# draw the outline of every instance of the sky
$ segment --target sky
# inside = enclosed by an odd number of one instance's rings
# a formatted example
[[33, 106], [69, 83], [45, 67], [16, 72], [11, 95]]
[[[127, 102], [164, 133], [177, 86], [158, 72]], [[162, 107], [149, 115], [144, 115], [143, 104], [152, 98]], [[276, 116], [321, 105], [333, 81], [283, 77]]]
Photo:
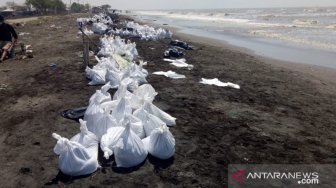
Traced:
[[[332, 6], [336, 6], [336, 0], [63, 0], [64, 3], [68, 4], [72, 2], [88, 3], [92, 5], [110, 4], [113, 8], [125, 10], [146, 10], [169, 9], [201, 9], [224, 8], [253, 8], [276, 7], [305, 7]], [[9, 1], [13, 1], [17, 3], [22, 3], [26, 0], [0, 0], [0, 5], [5, 5]]]

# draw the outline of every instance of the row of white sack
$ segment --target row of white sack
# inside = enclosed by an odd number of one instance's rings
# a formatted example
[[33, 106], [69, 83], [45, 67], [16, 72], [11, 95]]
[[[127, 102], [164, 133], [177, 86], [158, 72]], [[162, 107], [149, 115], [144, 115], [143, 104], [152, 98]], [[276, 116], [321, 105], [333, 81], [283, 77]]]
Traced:
[[134, 60], [138, 57], [138, 53], [136, 48], [136, 44], [135, 42], [133, 43], [129, 40], [126, 41], [118, 36], [109, 36], [105, 35], [100, 38], [100, 49], [98, 53], [98, 55], [106, 57], [109, 57], [113, 55], [113, 54], [117, 54], [122, 56], [126, 59], [130, 61]]
[[[147, 25], [143, 25], [130, 21], [131, 22], [126, 22], [126, 28], [129, 29], [131, 28], [133, 31], [130, 33], [127, 34], [131, 34], [131, 36], [137, 36], [145, 40], [157, 40], [161, 39], [170, 38], [172, 37], [172, 32], [169, 32], [171, 31], [160, 28], [156, 29], [153, 27]], [[117, 30], [117, 32], [125, 35], [127, 33], [123, 33], [121, 30]]]
[[[161, 39], [170, 38], [172, 37], [172, 33], [168, 30], [167, 30], [160, 28], [156, 29], [153, 27], [146, 25], [141, 25], [137, 23], [131, 22], [126, 22], [125, 26], [126, 25], [127, 29], [121, 29], [109, 30], [109, 34], [117, 35], [119, 36], [138, 37], [142, 39], [143, 40], [157, 40]], [[105, 34], [109, 27], [107, 24], [103, 23], [93, 23], [92, 27], [92, 31], [88, 31], [86, 32], [90, 34], [93, 33], [101, 34]]]
[[91, 80], [88, 84], [91, 85], [100, 85], [105, 84], [109, 81], [113, 88], [117, 88], [122, 81], [127, 85], [131, 87], [136, 87], [140, 84], [147, 83], [146, 77], [148, 76], [148, 71], [142, 67], [148, 63], [139, 60], [139, 66], [135, 63], [125, 61], [121, 58], [115, 58], [119, 60], [117, 61], [111, 57], [107, 58], [98, 59], [97, 57], [98, 64], [92, 68], [86, 67], [86, 77]]
[[[115, 127], [108, 129], [108, 133], [103, 138], [100, 147], [105, 150], [104, 156], [108, 158], [112, 155], [114, 155], [117, 167], [122, 167], [126, 168], [139, 165], [146, 159], [148, 153], [158, 158], [166, 159], [172, 157], [175, 151], [175, 140], [167, 127], [162, 126], [153, 130], [149, 136], [141, 140], [132, 130], [129, 123], [124, 127]], [[100, 166], [98, 162], [98, 149], [99, 151], [98, 139], [95, 134], [89, 131], [86, 126], [86, 122], [80, 119], [80, 132], [69, 140], [55, 133], [52, 135], [57, 141], [54, 150], [55, 154], [59, 155], [59, 168], [64, 174], [72, 176], [77, 176], [90, 174], [96, 171]]]
[[[175, 118], [164, 112], [154, 105], [152, 103], [157, 93], [148, 83], [141, 86], [132, 87], [133, 94], [128, 91], [129, 81], [135, 82], [137, 77], [136, 74], [143, 76], [148, 74], [146, 70], [142, 69], [142, 65], [131, 64], [123, 70], [120, 62], [105, 58], [106, 61], [101, 61], [92, 69], [88, 69], [87, 76], [92, 78], [94, 70], [104, 70], [112, 72], [116, 77], [120, 78], [118, 86], [114, 83], [109, 82], [94, 94], [90, 99], [90, 103], [85, 113], [84, 118], [87, 122], [87, 126], [82, 125], [84, 132], [91, 133], [91, 137], [96, 137], [96, 144], [87, 144], [87, 150], [85, 151], [85, 138], [78, 139], [77, 144], [71, 141], [76, 141], [76, 137], [70, 141], [55, 134], [54, 137], [58, 139], [55, 149], [55, 153], [60, 155], [59, 167], [63, 173], [74, 176], [89, 174], [96, 170], [98, 166], [97, 157], [99, 140], [105, 157], [109, 158], [113, 153], [118, 167], [130, 167], [138, 165], [145, 160], [148, 152], [154, 156], [163, 159], [169, 158], [174, 154], [175, 148], [175, 141], [167, 126], [168, 125], [175, 125]], [[108, 91], [112, 87], [118, 87], [118, 89], [112, 98]], [[75, 148], [70, 148], [71, 144], [75, 144]], [[159, 136], [152, 136], [156, 131]], [[80, 124], [85, 124], [82, 120]]]
[[92, 22], [92, 31], [85, 28], [84, 31], [85, 34], [90, 35], [94, 33], [101, 34], [105, 34], [106, 30], [110, 27], [108, 25], [114, 24], [111, 18], [110, 17], [104, 13], [94, 15], [92, 18], [77, 18], [77, 24], [80, 25], [86, 25], [90, 22]]
[[[108, 82], [112, 83], [113, 87], [118, 87], [118, 86], [122, 80], [127, 79], [129, 84], [135, 85], [140, 84], [147, 83], [146, 78], [148, 73], [143, 67], [147, 62], [140, 61], [138, 65], [131, 61], [139, 55], [136, 49], [136, 44], [134, 43], [127, 42], [119, 37], [105, 36], [100, 39], [101, 41], [101, 48], [98, 55], [103, 55], [104, 57], [100, 59], [96, 57], [98, 64], [91, 69], [88, 66], [86, 69], [86, 76], [91, 80], [88, 85], [99, 85], [104, 84]], [[124, 55], [123, 57], [120, 55]]]
[[171, 32], [161, 28], [155, 29], [151, 27], [147, 26], [141, 26], [142, 28], [140, 29], [138, 28], [134, 28], [134, 30], [128, 30], [120, 29], [110, 30], [109, 33], [120, 36], [134, 37], [138, 37], [143, 40], [157, 40], [162, 39], [171, 38], [172, 34]]
[[95, 23], [112, 24], [113, 24], [113, 22], [111, 18], [107, 15], [103, 13], [99, 13], [101, 14], [96, 14], [91, 18], [77, 18], [77, 20], [76, 20], [79, 25], [80, 23], [84, 25], [88, 24], [90, 22]]

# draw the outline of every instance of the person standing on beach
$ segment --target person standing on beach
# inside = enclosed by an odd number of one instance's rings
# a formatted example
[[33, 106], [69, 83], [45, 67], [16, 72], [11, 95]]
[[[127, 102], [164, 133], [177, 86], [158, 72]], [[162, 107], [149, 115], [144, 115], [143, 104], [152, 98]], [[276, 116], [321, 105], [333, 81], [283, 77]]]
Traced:
[[1, 14], [0, 16], [0, 52], [1, 50], [0, 57], [0, 64], [3, 60], [4, 62], [5, 57], [10, 53], [13, 47], [16, 43], [18, 38], [18, 36], [16, 32], [12, 26], [4, 22], [4, 18]]

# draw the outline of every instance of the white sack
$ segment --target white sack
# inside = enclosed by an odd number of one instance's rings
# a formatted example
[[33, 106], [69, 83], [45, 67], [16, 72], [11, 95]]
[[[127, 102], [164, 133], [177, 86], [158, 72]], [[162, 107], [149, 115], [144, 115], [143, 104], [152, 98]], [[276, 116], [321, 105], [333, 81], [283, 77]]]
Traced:
[[[118, 89], [115, 93], [113, 97], [113, 100], [118, 100], [122, 98], [126, 98], [125, 99], [130, 106], [130, 107], [134, 109], [138, 108], [138, 107], [140, 103], [139, 99], [132, 93], [127, 90], [126, 85], [129, 84], [129, 86], [132, 85], [132, 86], [132, 87], [137, 88], [137, 85], [133, 86], [134, 85], [131, 82], [131, 80], [125, 79], [121, 83], [121, 84]], [[131, 83], [128, 83], [129, 81]]]
[[130, 105], [126, 100], [125, 98], [121, 98], [121, 100], [120, 98], [117, 105], [112, 111], [112, 117], [115, 119], [117, 123], [119, 123], [124, 119], [127, 114], [132, 114], [132, 109]]
[[117, 106], [119, 101], [117, 100], [112, 100], [114, 101], [109, 101], [101, 103], [100, 106], [104, 111], [105, 112], [111, 113], [113, 109]]
[[109, 81], [111, 85], [112, 88], [118, 88], [121, 81], [120, 78], [121, 80], [119, 73], [115, 71], [111, 70], [107, 70], [106, 75], [106, 81]]
[[139, 82], [136, 80], [130, 77], [128, 77], [124, 79], [121, 81], [121, 85], [122, 84], [127, 86], [127, 90], [132, 91], [136, 90], [139, 86]]
[[161, 127], [154, 129], [149, 136], [142, 140], [144, 144], [145, 149], [153, 156], [163, 160], [171, 158], [174, 154], [175, 150], [175, 140], [172, 134], [169, 130], [169, 128], [165, 126], [161, 126]]
[[95, 134], [89, 131], [87, 126], [87, 122], [81, 119], [79, 119], [80, 125], [80, 133], [79, 133], [71, 138], [70, 141], [74, 141], [79, 143], [83, 145], [90, 153], [90, 155], [91, 155], [97, 159], [98, 155], [98, 143], [99, 141]]
[[143, 126], [145, 131], [146, 136], [150, 136], [150, 135], [153, 130], [162, 126], [166, 126], [166, 124], [159, 118], [151, 114], [148, 114], [148, 118], [146, 122], [143, 122]]
[[100, 69], [109, 70], [118, 71], [118, 65], [114, 58], [112, 57], [104, 57], [98, 58], [96, 55], [95, 58], [96, 59], [98, 63], [92, 68], [95, 69]]
[[159, 118], [169, 126], [173, 126], [176, 125], [175, 121], [176, 119], [167, 113], [163, 111], [157, 107], [153, 104], [149, 102], [145, 102], [144, 107], [143, 105], [144, 110], [145, 110], [149, 113]]
[[113, 156], [113, 149], [118, 140], [125, 129], [124, 127], [112, 127], [107, 130], [106, 134], [103, 135], [100, 141], [100, 146], [104, 154], [104, 156], [107, 160], [112, 154]]
[[145, 84], [140, 86], [134, 91], [134, 95], [135, 95], [143, 101], [152, 102], [157, 94], [158, 94], [153, 87], [149, 84]]
[[106, 69], [90, 69], [88, 66], [85, 71], [86, 71], [86, 74], [89, 79], [91, 79], [91, 81], [87, 84], [92, 85], [101, 85], [106, 83], [105, 77], [106, 73]]
[[87, 125], [90, 127], [95, 125], [95, 121], [104, 113], [103, 109], [101, 108], [99, 99], [95, 97], [92, 103], [89, 105], [84, 114], [84, 120], [87, 121]]
[[111, 87], [110, 83], [108, 83], [103, 86], [102, 86], [100, 90], [96, 90], [95, 94], [94, 94], [90, 97], [89, 102], [90, 104], [93, 103], [94, 99], [97, 98], [97, 101], [98, 99], [99, 103], [103, 103], [106, 102], [111, 101], [111, 96], [109, 92], [108, 91]]
[[131, 129], [135, 134], [139, 136], [140, 139], [142, 139], [146, 137], [145, 131], [144, 129], [143, 122], [141, 120], [134, 116], [129, 114], [129, 115], [126, 116], [126, 120], [125, 122], [126, 124], [128, 120], [130, 123]]
[[133, 112], [133, 115], [142, 121], [144, 125], [148, 120], [148, 116], [150, 114], [146, 111], [145, 111], [143, 107], [142, 107], [138, 109]]
[[100, 34], [104, 34], [108, 28], [108, 26], [103, 23], [93, 23], [92, 27], [92, 31], [95, 33]]
[[127, 168], [132, 167], [138, 165], [143, 162], [146, 158], [147, 156], [147, 152], [144, 147], [143, 143], [139, 137], [131, 130], [130, 123], [128, 123], [125, 128], [125, 129], [119, 138], [113, 150], [117, 167], [122, 167]]
[[55, 154], [59, 155], [59, 168], [64, 174], [72, 176], [77, 176], [90, 174], [96, 171], [99, 166], [97, 159], [98, 153], [98, 141], [95, 135], [87, 130], [86, 125], [85, 127], [85, 122], [81, 121], [81, 132], [75, 136], [70, 140], [64, 138], [59, 135], [55, 133], [52, 134], [53, 137], [58, 140], [54, 148]]
[[88, 126], [88, 130], [95, 134], [99, 140], [100, 140], [103, 135], [106, 134], [106, 133], [109, 128], [118, 126], [117, 122], [116, 121], [109, 112], [104, 112], [102, 115], [98, 116], [97, 120], [90, 126]]

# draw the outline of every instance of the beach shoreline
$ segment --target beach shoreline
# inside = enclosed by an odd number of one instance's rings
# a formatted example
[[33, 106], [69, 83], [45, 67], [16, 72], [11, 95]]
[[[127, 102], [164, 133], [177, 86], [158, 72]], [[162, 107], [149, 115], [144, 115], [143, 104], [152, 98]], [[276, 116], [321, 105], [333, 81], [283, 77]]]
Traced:
[[200, 43], [234, 51], [240, 52], [244, 54], [251, 55], [263, 62], [274, 66], [279, 68], [283, 68], [300, 72], [307, 76], [309, 76], [318, 82], [329, 83], [333, 85], [336, 84], [336, 69], [315, 65], [300, 63], [292, 61], [286, 61], [272, 58], [256, 54], [255, 52], [247, 48], [230, 44], [227, 42], [222, 40], [218, 40], [208, 37], [201, 36], [197, 36], [192, 34], [188, 34], [181, 32], [179, 28], [173, 26], [167, 25], [156, 24], [153, 20], [140, 20], [134, 16], [126, 16], [143, 24], [151, 25], [155, 27], [161, 27], [169, 30], [173, 32], [173, 38], [175, 38], [192, 42]]

